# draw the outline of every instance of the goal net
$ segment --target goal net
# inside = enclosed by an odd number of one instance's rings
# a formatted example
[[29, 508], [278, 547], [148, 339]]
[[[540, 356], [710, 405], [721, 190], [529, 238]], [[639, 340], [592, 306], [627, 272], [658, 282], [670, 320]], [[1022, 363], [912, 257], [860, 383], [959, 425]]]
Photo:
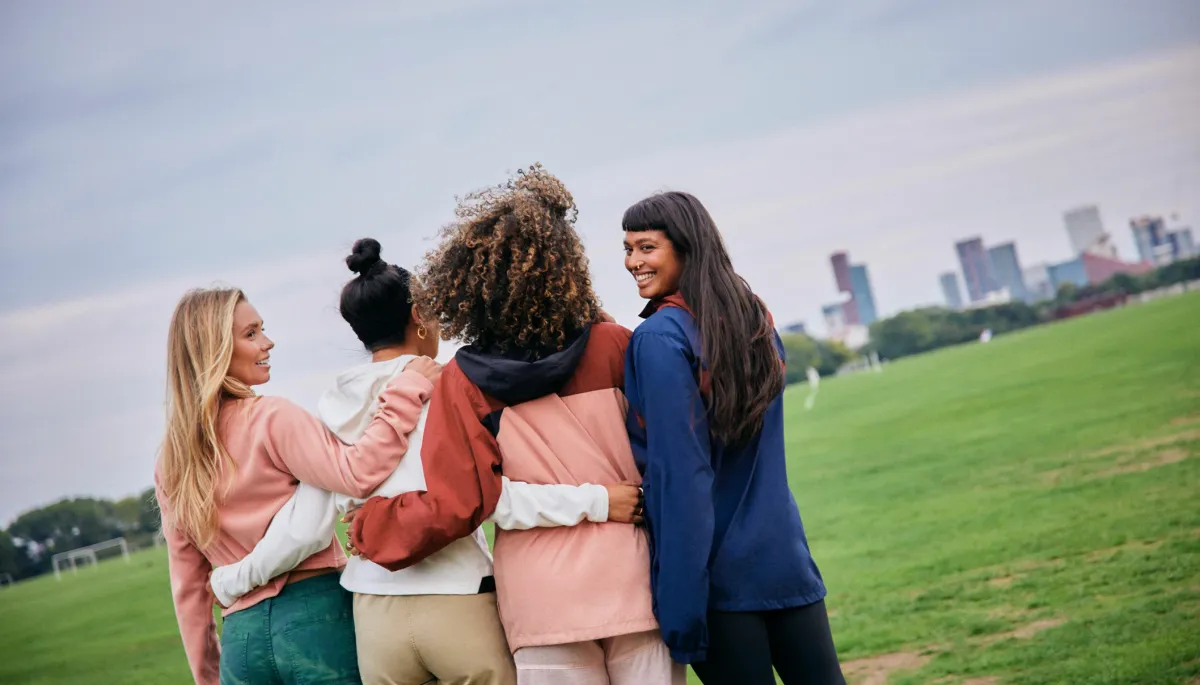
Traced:
[[79, 548], [56, 554], [51, 558], [56, 579], [61, 580], [61, 572], [68, 569], [73, 573], [78, 573], [79, 566], [96, 565], [101, 557], [113, 556], [117, 553], [108, 553], [116, 548], [128, 563], [129, 555], [128, 545], [124, 537], [110, 540]]

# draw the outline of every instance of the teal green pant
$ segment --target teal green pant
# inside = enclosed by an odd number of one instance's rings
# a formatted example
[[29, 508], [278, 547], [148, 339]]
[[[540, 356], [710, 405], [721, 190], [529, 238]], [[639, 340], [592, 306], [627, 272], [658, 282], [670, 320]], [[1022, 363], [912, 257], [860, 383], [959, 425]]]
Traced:
[[287, 585], [279, 595], [231, 615], [225, 619], [221, 636], [220, 685], [360, 685], [352, 609], [352, 594], [340, 587], [338, 574], [326, 574]]

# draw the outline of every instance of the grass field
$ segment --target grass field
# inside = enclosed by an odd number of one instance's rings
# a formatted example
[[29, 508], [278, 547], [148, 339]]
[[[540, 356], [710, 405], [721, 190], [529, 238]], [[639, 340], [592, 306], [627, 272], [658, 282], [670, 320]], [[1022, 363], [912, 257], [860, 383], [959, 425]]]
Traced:
[[[788, 407], [791, 478], [816, 557], [827, 580], [834, 635], [851, 681], [870, 683], [1030, 683], [1194, 683], [1200, 676], [1200, 327], [1200, 295], [1193, 294], [1050, 326], [891, 364], [882, 374], [866, 373], [825, 382], [813, 412], [794, 399]], [[187, 683], [188, 675], [171, 608], [164, 554], [151, 550], [57, 582], [51, 577], [0, 590], [0, 683], [117, 683], [129, 685]]]

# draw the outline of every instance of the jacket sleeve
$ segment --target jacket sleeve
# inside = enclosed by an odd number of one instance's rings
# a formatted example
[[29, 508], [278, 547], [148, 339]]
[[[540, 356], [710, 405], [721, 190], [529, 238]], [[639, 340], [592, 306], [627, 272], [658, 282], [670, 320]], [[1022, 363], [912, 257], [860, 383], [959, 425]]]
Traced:
[[167, 544], [170, 585], [177, 620], [185, 652], [194, 681], [198, 685], [218, 685], [220, 649], [213, 612], [214, 600], [208, 589], [207, 577], [212, 565], [199, 549], [184, 535], [170, 524], [168, 511], [169, 507], [156, 477], [156, 493], [162, 515], [162, 531]]
[[348, 534], [353, 544], [364, 557], [393, 571], [412, 566], [458, 539], [468, 536], [494, 512], [501, 493], [500, 453], [497, 441], [482, 421], [486, 409], [475, 404], [483, 399], [453, 362], [445, 367], [430, 405], [424, 428], [421, 451], [426, 490], [409, 492], [390, 498], [375, 497], [368, 499], [356, 513]]
[[584, 521], [605, 523], [608, 519], [608, 492], [604, 486], [595, 484], [568, 485], [564, 484], [533, 484], [502, 478], [502, 491], [496, 508], [490, 519], [501, 530], [523, 530], [539, 527], [574, 526]]
[[281, 574], [290, 571], [310, 556], [329, 547], [334, 539], [336, 521], [335, 494], [301, 482], [291, 497], [274, 516], [263, 537], [247, 555], [237, 562], [213, 569], [210, 584], [219, 603], [226, 607], [231, 606], [237, 599]]
[[[685, 341], [663, 334], [648, 332], [634, 335], [627, 356], [626, 393], [634, 413], [631, 438], [637, 450], [645, 462], [644, 484], [646, 515], [654, 548], [653, 568], [656, 611], [664, 639], [675, 661], [686, 664], [705, 660], [708, 643], [706, 618], [709, 598], [708, 564], [714, 531], [713, 472], [706, 410], [693, 369], [691, 353]], [[638, 423], [644, 423], [644, 432], [636, 430]]]
[[267, 412], [263, 442], [273, 462], [303, 482], [331, 491], [357, 497], [366, 497], [393, 471], [407, 450], [409, 435], [417, 426], [424, 402], [429, 398], [433, 386], [425, 377], [415, 372], [405, 371], [391, 381], [381, 395], [377, 413], [361, 438], [353, 445], [345, 445], [315, 416], [289, 401], [277, 397]]

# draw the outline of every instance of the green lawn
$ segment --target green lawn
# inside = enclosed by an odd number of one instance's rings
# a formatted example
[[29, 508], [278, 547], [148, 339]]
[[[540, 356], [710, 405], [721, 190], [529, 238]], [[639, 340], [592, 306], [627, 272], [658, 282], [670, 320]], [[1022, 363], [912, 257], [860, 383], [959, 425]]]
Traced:
[[[788, 408], [791, 477], [816, 557], [827, 580], [835, 638], [850, 678], [878, 683], [1190, 683], [1200, 675], [1200, 442], [1200, 295], [1194, 294], [1059, 324], [891, 364], [882, 374], [868, 373], [824, 382], [814, 411], [803, 411], [801, 388]], [[171, 609], [163, 552], [149, 551], [56, 581], [49, 577], [0, 591], [0, 683], [78, 683], [165, 684], [189, 681]]]

